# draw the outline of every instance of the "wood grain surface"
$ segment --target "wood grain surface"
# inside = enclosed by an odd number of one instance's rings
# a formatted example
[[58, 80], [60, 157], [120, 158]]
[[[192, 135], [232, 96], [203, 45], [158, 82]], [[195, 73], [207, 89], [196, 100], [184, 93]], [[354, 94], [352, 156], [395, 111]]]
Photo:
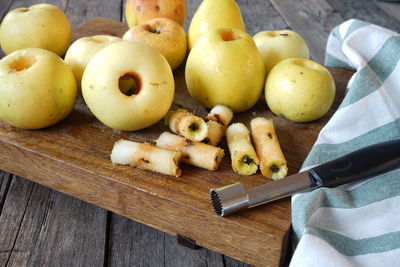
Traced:
[[[260, 265], [272, 265], [279, 262], [285, 243], [285, 236], [290, 224], [290, 204], [288, 199], [239, 213], [226, 218], [220, 218], [214, 215], [210, 208], [208, 193], [211, 187], [217, 187], [240, 181], [250, 188], [271, 181], [259, 174], [248, 177], [239, 176], [230, 169], [229, 155], [225, 157], [218, 171], [212, 172], [189, 166], [182, 165], [183, 175], [179, 178], [172, 178], [126, 166], [112, 166], [109, 155], [114, 142], [121, 138], [139, 141], [148, 141], [153, 140], [166, 129], [162, 122], [143, 130], [135, 132], [126, 132], [116, 131], [106, 127], [93, 117], [80, 98], [74, 110], [67, 119], [57, 125], [40, 130], [32, 131], [17, 129], [5, 124], [0, 124], [0, 168], [109, 210], [174, 235], [180, 234], [195, 240], [200, 245], [251, 264]], [[304, 124], [292, 123], [285, 119], [273, 116], [266, 108], [262, 99], [251, 110], [236, 115], [233, 121], [240, 121], [247, 124], [254, 115], [274, 118], [278, 136], [287, 159], [290, 174], [297, 172], [321, 128], [333, 113], [343, 95], [345, 84], [352, 73], [340, 70], [331, 69], [337, 84], [338, 92], [335, 104], [327, 116], [315, 122]], [[74, 38], [97, 34], [109, 34], [120, 36], [127, 28], [126, 24], [101, 18], [95, 18], [74, 31]], [[203, 116], [208, 112], [196, 103], [188, 94], [185, 85], [182, 65], [175, 73], [176, 91], [173, 108], [186, 108]], [[226, 145], [222, 142], [222, 147], [226, 149]]]
[[[10, 256], [7, 264], [10, 266], [56, 266], [59, 262], [63, 262], [65, 266], [69, 265], [92, 266], [100, 266], [103, 262], [103, 258], [96, 255], [96, 251], [98, 247], [103, 247], [105, 243], [104, 234], [98, 224], [106, 222], [105, 218], [106, 214], [102, 209], [98, 208], [92, 209], [90, 204], [62, 195], [56, 198], [56, 192], [46, 187], [41, 186], [37, 184], [31, 184], [30, 201], [26, 203], [16, 203], [14, 207], [19, 204], [26, 210], [24, 216], [30, 219], [24, 221], [20, 224], [11, 222], [7, 222], [8, 225], [21, 225], [17, 237], [13, 246], [13, 250]], [[65, 235], [56, 229], [68, 227], [73, 234]], [[53, 213], [59, 210], [64, 210], [66, 214], [70, 214], [70, 216], [52, 216]], [[88, 256], [74, 258], [73, 256], [79, 246], [80, 252]], [[32, 242], [36, 243], [35, 250], [30, 250], [29, 247]], [[18, 179], [13, 181], [26, 182], [25, 180]], [[47, 235], [42, 233], [58, 233], [54, 234]], [[40, 203], [38, 207], [36, 203]]]

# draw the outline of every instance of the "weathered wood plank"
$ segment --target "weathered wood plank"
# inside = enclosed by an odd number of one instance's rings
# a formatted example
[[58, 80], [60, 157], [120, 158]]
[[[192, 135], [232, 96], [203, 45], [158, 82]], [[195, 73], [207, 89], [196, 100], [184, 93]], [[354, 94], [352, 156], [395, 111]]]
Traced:
[[[35, 184], [30, 198], [28, 202], [18, 234], [8, 262], [8, 266], [99, 266], [103, 265], [103, 249], [105, 245], [105, 234], [106, 212], [102, 209], [73, 198], [37, 184]], [[8, 204], [14, 209], [16, 209], [15, 204]], [[10, 191], [9, 198], [14, 197]], [[21, 177], [16, 179], [23, 180]]]
[[115, 214], [112, 214], [110, 224], [110, 238], [108, 258], [108, 264], [111, 266], [126, 266], [134, 264], [136, 266], [223, 266], [222, 255], [206, 249], [195, 250], [182, 246], [178, 244], [175, 237], [161, 232], [157, 230]]
[[126, 0], [122, 0], [120, 13], [120, 17], [121, 17], [120, 21], [126, 23], [125, 10]]
[[13, 251], [22, 220], [23, 220], [27, 207], [34, 185], [35, 184], [24, 179], [18, 178], [14, 176], [12, 179], [8, 193], [4, 203], [3, 209], [0, 218], [0, 266], [5, 266], [8, 262], [12, 251]]
[[398, 21], [399, 24], [400, 22], [400, 3], [392, 2], [374, 1], [375, 4], [385, 12], [391, 16]]
[[5, 199], [11, 182], [12, 175], [6, 172], [0, 170], [0, 214], [1, 214]]
[[0, 21], [2, 21], [2, 20], [9, 10], [11, 6], [14, 1], [15, 0], [3, 0], [1, 1], [0, 10]]
[[[251, 36], [263, 30], [275, 30], [282, 29], [287, 25], [285, 21], [282, 17], [276, 10], [269, 1], [240, 0], [236, 0], [241, 10], [242, 16], [245, 22], [246, 26], [246, 30]], [[192, 18], [199, 5], [201, 4], [202, 0], [195, 0], [191, 1], [187, 1], [187, 18], [184, 27], [187, 30], [190, 24]]]
[[187, 267], [196, 266], [208, 266], [223, 267], [223, 260], [222, 255], [207, 249], [202, 248], [195, 250], [178, 244], [175, 237], [167, 235], [165, 239], [164, 248], [165, 266], [172, 266], [170, 267], [179, 266], [189, 266]]
[[186, 1], [187, 5], [187, 17], [186, 21], [184, 25], [184, 27], [186, 31], [186, 33], [188, 29], [192, 18], [197, 9], [202, 2], [202, 0], [192, 0], [190, 1], [188, 0]]
[[374, 1], [369, 1], [367, 5], [366, 2], [362, 0], [327, 0], [331, 6], [341, 14], [342, 18], [346, 20], [352, 18], [364, 20], [395, 31], [400, 32], [400, 25], [399, 21], [392, 17], [387, 15], [383, 10], [376, 5]]
[[323, 63], [327, 39], [330, 32], [333, 27], [344, 21], [340, 14], [327, 3], [326, 0], [299, 0], [295, 1], [289, 0], [270, 0], [274, 6], [283, 17], [291, 28], [302, 36], [308, 44], [312, 59], [322, 64]]
[[119, 215], [113, 214], [112, 213], [110, 223], [110, 238], [108, 256], [108, 262], [109, 266], [128, 266], [132, 265], [139, 266], [164, 266], [164, 241], [166, 234], [152, 228], [128, 219]]
[[246, 31], [252, 36], [261, 31], [266, 30], [279, 30], [283, 29], [288, 25], [282, 17], [272, 5], [269, 1], [240, 0], [237, 1], [241, 8], [241, 12], [246, 25]]
[[[249, 267], [252, 266], [245, 263], [241, 262], [240, 262], [236, 260], [226, 256], [224, 256], [224, 262], [226, 267]], [[279, 263], [275, 264], [278, 265], [278, 264]]]
[[[6, 14], [7, 14], [14, 1], [15, 0], [2, 0], [2, 2], [0, 6], [0, 24], [1, 22]], [[0, 59], [5, 56], [4, 52], [0, 49]]]
[[66, 13], [71, 23], [73, 28], [95, 17], [104, 17], [115, 20], [120, 21], [121, 19], [121, 11], [122, 1], [126, 0], [111, 1], [107, 0], [84, 0], [86, 1], [78, 0], [70, 0], [66, 8]]

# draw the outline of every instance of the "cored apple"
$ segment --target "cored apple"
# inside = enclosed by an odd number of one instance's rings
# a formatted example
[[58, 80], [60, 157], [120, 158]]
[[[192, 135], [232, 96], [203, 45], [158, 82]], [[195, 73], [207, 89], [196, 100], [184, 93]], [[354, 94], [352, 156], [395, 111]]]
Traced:
[[265, 66], [266, 74], [268, 74], [273, 67], [281, 61], [287, 58], [302, 58], [309, 59], [309, 52], [307, 44], [301, 36], [295, 32], [290, 30], [281, 30], [279, 31], [263, 31], [256, 34], [253, 38], [260, 52], [264, 62]]
[[[84, 72], [82, 79], [82, 91], [83, 97], [91, 112], [104, 124], [114, 129], [130, 131], [142, 129], [151, 125], [162, 119], [169, 109], [172, 103], [174, 95], [174, 78], [168, 62], [158, 51], [138, 42], [121, 41], [109, 45], [95, 54], [88, 64]], [[119, 86], [122, 80], [132, 81], [133, 86], [126, 88]]]
[[0, 60], [0, 117], [9, 124], [16, 127], [30, 129], [36, 129], [46, 127], [54, 124], [65, 118], [70, 112], [74, 106], [77, 94], [76, 83], [73, 73], [60, 57], [49, 51], [37, 48], [26, 48], [14, 52], [6, 56]]
[[219, 104], [228, 106], [235, 112], [240, 112], [248, 109], [256, 103], [260, 96], [264, 86], [265, 74], [264, 65], [260, 54], [252, 38], [246, 32], [236, 29], [222, 28], [212, 30], [205, 34], [200, 38], [192, 49], [187, 60], [185, 74], [186, 83], [191, 96], [204, 106], [210, 109]]
[[48, 50], [60, 56], [64, 55], [69, 45], [71, 38], [71, 29], [69, 21], [64, 12], [54, 5], [48, 4], [37, 4], [28, 8], [24, 7], [15, 9], [9, 12], [4, 18], [0, 26], [0, 44], [3, 51], [7, 54], [22, 48], [40, 48]]
[[290, 120], [298, 122], [306, 122], [315, 120], [325, 115], [330, 108], [334, 100], [336, 91], [334, 79], [329, 71], [323, 66], [313, 61], [300, 58], [291, 58], [282, 61], [273, 68], [267, 78], [265, 88], [265, 95], [268, 106], [274, 114], [283, 116]]
[[123, 40], [121, 38], [107, 35], [95, 35], [97, 36], [85, 37], [81, 38], [75, 41], [69, 48], [65, 56], [65, 61], [74, 73], [77, 84], [78, 91], [80, 92], [82, 76], [85, 68], [88, 63], [95, 53], [105, 47], [112, 43]]
[[159, 51], [168, 61], [172, 69], [176, 69], [182, 62], [186, 56], [187, 46], [187, 40], [185, 31], [179, 24], [172, 20], [165, 18], [157, 18], [129, 29], [123, 36], [123, 40], [134, 41], [143, 43]]
[[161, 17], [168, 18], [175, 21], [181, 25], [183, 25], [185, 21], [186, 17], [186, 0], [126, 0], [125, 13], [126, 18], [129, 28], [142, 24], [152, 19]]

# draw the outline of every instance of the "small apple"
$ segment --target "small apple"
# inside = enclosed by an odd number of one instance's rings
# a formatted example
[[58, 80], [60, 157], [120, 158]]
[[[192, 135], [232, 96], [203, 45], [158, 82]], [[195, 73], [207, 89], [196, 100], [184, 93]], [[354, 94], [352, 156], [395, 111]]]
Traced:
[[203, 0], [203, 1], [198, 8], [195, 13], [191, 21], [188, 32], [188, 40], [189, 50], [191, 50], [194, 45], [201, 36], [209, 31], [213, 29], [222, 28], [232, 28], [241, 30], [245, 32], [245, 25], [238, 5], [235, 0]]
[[[84, 72], [82, 79], [82, 92], [84, 100], [93, 114], [104, 124], [114, 129], [130, 131], [138, 130], [149, 126], [162, 119], [169, 109], [172, 103], [174, 95], [174, 78], [170, 67], [166, 59], [157, 51], [142, 43], [126, 41], [121, 41], [109, 45], [95, 54], [88, 64]], [[123, 88], [119, 85], [122, 79], [127, 79], [133, 81], [134, 86], [130, 88]]]
[[298, 122], [306, 122], [315, 120], [325, 115], [330, 108], [335, 98], [335, 83], [333, 78], [329, 71], [323, 66], [313, 61], [300, 58], [291, 58], [282, 61], [273, 68], [267, 78], [265, 88], [265, 95], [267, 104], [273, 113], [283, 116], [290, 120]]
[[155, 18], [145, 23], [129, 29], [123, 36], [123, 40], [141, 42], [159, 51], [167, 60], [173, 70], [179, 66], [185, 58], [187, 49], [187, 40], [185, 31], [179, 24], [172, 20], [165, 18]]
[[123, 40], [121, 38], [107, 35], [95, 35], [97, 36], [85, 37], [81, 38], [75, 41], [69, 48], [65, 56], [65, 60], [66, 64], [70, 67], [74, 74], [77, 83], [77, 87], [80, 94], [81, 82], [83, 73], [86, 66], [95, 53], [112, 43]]
[[273, 67], [281, 61], [287, 58], [302, 58], [309, 59], [309, 51], [306, 43], [302, 37], [294, 31], [288, 30], [281, 30], [279, 31], [263, 31], [256, 34], [253, 38], [260, 52], [264, 62], [267, 76]]
[[186, 0], [126, 0], [125, 10], [125, 14], [126, 18], [129, 28], [142, 24], [152, 19], [161, 17], [168, 18], [175, 21], [181, 25], [183, 25], [185, 21], [186, 17]]
[[60, 56], [64, 55], [69, 45], [71, 38], [71, 29], [69, 21], [64, 12], [54, 5], [48, 4], [37, 4], [28, 8], [24, 7], [15, 9], [9, 12], [4, 18], [0, 26], [0, 44], [3, 51], [7, 54], [22, 48], [40, 48], [48, 50]]
[[265, 73], [263, 61], [252, 38], [246, 32], [236, 29], [224, 28], [220, 28], [209, 31], [201, 37], [191, 51], [187, 60], [185, 74], [186, 83], [191, 96], [204, 106], [210, 109], [219, 104], [228, 106], [235, 112], [240, 112], [248, 109], [256, 103], [260, 96], [264, 87]]
[[4, 57], [0, 62], [0, 117], [9, 124], [16, 127], [30, 129], [36, 129], [46, 127], [54, 124], [65, 118], [70, 112], [74, 106], [77, 94], [76, 83], [73, 73], [60, 57], [49, 51], [37, 48], [26, 48], [14, 52]]

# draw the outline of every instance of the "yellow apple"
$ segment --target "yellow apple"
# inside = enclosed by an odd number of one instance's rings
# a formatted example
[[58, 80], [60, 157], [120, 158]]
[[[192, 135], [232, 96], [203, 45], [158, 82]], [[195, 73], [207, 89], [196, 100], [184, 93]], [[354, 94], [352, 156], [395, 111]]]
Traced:
[[188, 41], [189, 49], [191, 49], [200, 37], [204, 34], [213, 29], [220, 28], [233, 28], [245, 31], [245, 26], [238, 4], [233, 0], [203, 0], [199, 7], [196, 11], [191, 21], [188, 32]]
[[253, 38], [260, 52], [264, 62], [265, 66], [266, 74], [268, 74], [273, 67], [281, 61], [287, 58], [302, 58], [309, 59], [309, 51], [306, 43], [300, 35], [293, 31], [289, 30], [281, 30], [279, 31], [263, 31], [256, 34]]
[[71, 29], [69, 21], [64, 12], [54, 5], [46, 4], [37, 4], [27, 8], [18, 8], [11, 11], [5, 16], [0, 26], [0, 44], [3, 51], [7, 54], [22, 48], [40, 48], [48, 50], [60, 56], [64, 55], [69, 45], [71, 38]]
[[273, 113], [283, 116], [290, 120], [298, 122], [306, 122], [318, 119], [327, 113], [331, 106], [334, 100], [336, 91], [335, 87], [335, 83], [331, 74], [325, 67], [313, 61], [299, 58], [292, 58], [281, 61], [273, 68], [267, 78], [265, 88], [265, 95], [267, 104]]
[[74, 76], [72, 72], [60, 57], [46, 50], [35, 48], [27, 48], [13, 52], [0, 60], [0, 117], [9, 124], [16, 127], [30, 129], [36, 129], [46, 127], [54, 124], [65, 118], [70, 112], [74, 106], [77, 94], [76, 84]]
[[186, 17], [186, 0], [126, 0], [125, 10], [125, 14], [126, 18], [129, 28], [142, 24], [152, 19], [161, 17], [168, 18], [175, 21], [181, 25], [183, 25], [185, 21]]
[[69, 47], [65, 56], [65, 60], [66, 64], [70, 67], [74, 74], [77, 84], [78, 91], [80, 92], [82, 76], [85, 68], [88, 63], [95, 53], [105, 47], [112, 43], [123, 40], [121, 38], [107, 35], [97, 35], [90, 37], [84, 37], [77, 40]]
[[185, 76], [187, 86], [191, 96], [204, 106], [208, 108], [212, 108], [219, 104], [228, 106], [235, 112], [240, 112], [250, 108], [257, 102], [264, 86], [264, 81], [265, 73], [263, 61], [252, 38], [246, 33], [237, 29], [219, 28], [208, 32], [200, 38], [189, 54], [186, 65]]
[[[174, 95], [174, 78], [170, 67], [167, 61], [158, 51], [138, 42], [121, 41], [112, 44], [104, 48], [94, 55], [88, 64], [84, 72], [82, 79], [82, 93], [85, 101], [92, 113], [104, 124], [114, 129], [130, 131], [142, 129], [151, 125], [162, 119], [169, 109], [172, 103]], [[129, 90], [122, 88], [118, 85], [121, 79], [130, 78], [134, 84]]]
[[185, 31], [179, 24], [172, 20], [165, 18], [157, 18], [149, 21], [144, 24], [139, 25], [129, 29], [123, 36], [123, 40], [141, 42], [159, 51], [167, 60], [173, 70], [179, 66], [185, 58], [187, 49], [187, 40]]

